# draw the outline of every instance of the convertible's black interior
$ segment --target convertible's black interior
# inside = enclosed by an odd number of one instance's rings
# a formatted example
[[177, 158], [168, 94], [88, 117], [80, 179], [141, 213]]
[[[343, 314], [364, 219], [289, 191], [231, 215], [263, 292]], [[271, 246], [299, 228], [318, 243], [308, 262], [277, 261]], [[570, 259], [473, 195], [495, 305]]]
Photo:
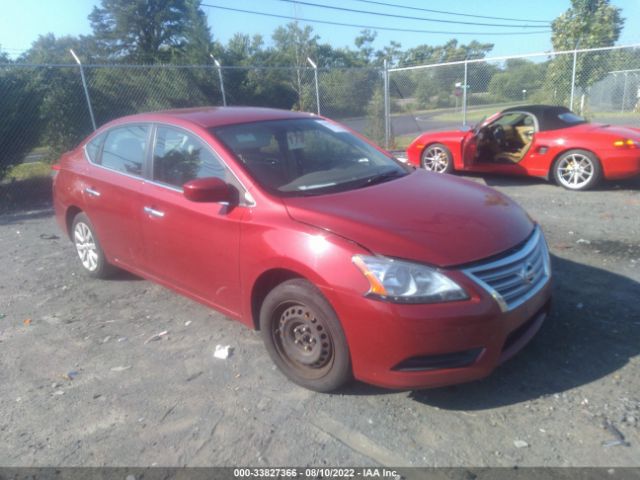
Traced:
[[490, 123], [480, 128], [477, 133], [477, 156], [476, 161], [494, 163], [515, 163], [520, 162], [531, 146], [535, 129], [535, 122], [532, 115], [524, 112], [509, 112]]

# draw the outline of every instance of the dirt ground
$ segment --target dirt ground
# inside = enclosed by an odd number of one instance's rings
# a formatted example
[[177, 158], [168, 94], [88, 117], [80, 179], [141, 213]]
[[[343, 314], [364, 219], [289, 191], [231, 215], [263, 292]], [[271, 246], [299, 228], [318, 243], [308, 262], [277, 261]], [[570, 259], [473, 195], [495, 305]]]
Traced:
[[[516, 199], [543, 225], [553, 255], [555, 302], [552, 314], [530, 346], [483, 381], [443, 389], [397, 392], [356, 384], [338, 394], [317, 394], [292, 385], [273, 366], [262, 345], [259, 334], [169, 290], [125, 273], [107, 282], [84, 277], [71, 244], [57, 228], [50, 209], [12, 213], [0, 217], [0, 466], [208, 466], [212, 465], [281, 466], [640, 466], [640, 179], [609, 184], [593, 192], [572, 193], [538, 180], [468, 177], [496, 188]], [[233, 346], [233, 354], [224, 361], [213, 357], [217, 344]], [[149, 339], [163, 330], [169, 332], [156, 341]]]

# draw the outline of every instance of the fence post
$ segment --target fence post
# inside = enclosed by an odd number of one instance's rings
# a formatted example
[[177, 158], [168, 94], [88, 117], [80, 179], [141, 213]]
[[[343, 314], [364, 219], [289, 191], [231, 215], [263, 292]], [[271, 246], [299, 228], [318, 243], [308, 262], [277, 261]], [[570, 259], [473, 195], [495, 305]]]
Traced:
[[385, 148], [388, 149], [390, 148], [391, 126], [389, 94], [389, 76], [387, 60], [385, 59], [383, 64], [384, 72], [383, 71], [384, 77], [384, 107], [385, 129]]
[[317, 110], [317, 114], [320, 115], [321, 114], [320, 109], [320, 99], [319, 92], [318, 75], [318, 71], [316, 63], [315, 63], [308, 57], [307, 56], [307, 61], [312, 67], [314, 71], [315, 84], [316, 96]]
[[83, 66], [80, 60], [72, 49], [69, 50], [71, 54], [79, 66], [83, 87], [86, 99], [91, 120], [94, 132], [97, 128], [93, 112], [91, 103], [88, 89], [84, 73]]
[[624, 113], [626, 97], [627, 93], [627, 72], [625, 72], [624, 75], [623, 92], [622, 96], [621, 113]]
[[577, 67], [577, 49], [573, 51], [574, 55], [573, 60], [572, 76], [571, 89], [569, 110], [573, 110], [574, 97], [575, 91], [576, 65]]
[[463, 124], [462, 122], [463, 127], [466, 127], [467, 111], [467, 106], [468, 74], [468, 63], [466, 58], [464, 64], [464, 71], [463, 94], [462, 104], [463, 120]]
[[217, 67], [219, 79], [222, 98], [223, 102], [223, 106], [227, 106], [226, 98], [223, 79], [221, 67], [221, 65], [218, 60], [214, 58], [212, 54], [210, 54], [210, 56], [213, 60], [216, 67]]

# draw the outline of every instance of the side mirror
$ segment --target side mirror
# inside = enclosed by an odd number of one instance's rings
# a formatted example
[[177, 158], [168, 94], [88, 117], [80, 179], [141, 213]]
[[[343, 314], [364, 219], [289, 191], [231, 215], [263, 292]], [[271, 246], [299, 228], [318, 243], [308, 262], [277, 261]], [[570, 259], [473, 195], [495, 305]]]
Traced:
[[183, 185], [183, 195], [189, 200], [195, 202], [210, 202], [214, 203], [229, 202], [233, 199], [232, 190], [229, 185], [219, 178], [215, 177], [208, 177], [195, 179], [188, 182]]

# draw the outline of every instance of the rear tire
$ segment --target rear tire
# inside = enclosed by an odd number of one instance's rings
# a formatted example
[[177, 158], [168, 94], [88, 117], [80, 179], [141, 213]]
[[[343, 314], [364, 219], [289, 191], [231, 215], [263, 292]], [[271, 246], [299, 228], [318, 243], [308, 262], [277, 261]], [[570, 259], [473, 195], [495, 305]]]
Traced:
[[561, 154], [554, 163], [552, 169], [553, 177], [556, 183], [569, 190], [576, 191], [583, 191], [594, 187], [602, 180], [602, 169], [598, 158], [591, 152], [579, 149], [574, 149]]
[[92, 224], [88, 218], [84, 213], [78, 213], [73, 220], [71, 231], [71, 237], [84, 270], [90, 277], [99, 278], [106, 278], [113, 274], [116, 269], [107, 261], [103, 250], [99, 242]]
[[344, 385], [352, 379], [351, 361], [347, 341], [338, 318], [328, 302], [317, 288], [304, 279], [293, 279], [276, 286], [266, 297], [260, 309], [260, 329], [267, 351], [278, 368], [292, 381], [306, 388], [320, 392], [327, 392], [335, 390]]
[[426, 170], [438, 173], [449, 173], [453, 172], [453, 158], [451, 152], [445, 145], [438, 143], [434, 143], [426, 147], [421, 156], [421, 165]]

